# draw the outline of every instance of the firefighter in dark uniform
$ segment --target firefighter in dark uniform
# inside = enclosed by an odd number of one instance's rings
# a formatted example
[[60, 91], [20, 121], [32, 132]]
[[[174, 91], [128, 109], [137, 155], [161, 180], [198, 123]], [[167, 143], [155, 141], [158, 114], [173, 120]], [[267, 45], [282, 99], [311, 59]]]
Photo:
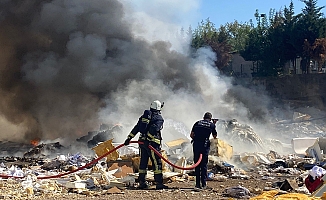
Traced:
[[207, 184], [206, 186], [207, 174], [207, 170], [208, 156], [210, 148], [210, 142], [209, 140], [211, 132], [215, 140], [217, 137], [217, 133], [215, 124], [216, 122], [217, 121], [211, 122], [212, 118], [212, 114], [208, 112], [207, 111], [204, 115], [203, 120], [200, 120], [195, 123], [192, 128], [190, 136], [192, 138], [193, 146], [194, 160], [195, 164], [199, 159], [201, 153], [202, 155], [202, 160], [200, 164], [195, 168], [196, 181], [196, 185], [195, 187], [199, 189], [208, 189]]
[[161, 131], [163, 127], [164, 120], [161, 114], [161, 109], [163, 106], [160, 101], [156, 100], [151, 103], [150, 110], [145, 110], [143, 114], [139, 119], [138, 122], [131, 131], [124, 143], [125, 145], [129, 145], [131, 139], [135, 137], [138, 132], [140, 132], [139, 141], [143, 142], [143, 144], [139, 144], [140, 150], [140, 155], [139, 178], [139, 189], [148, 189], [149, 187], [146, 181], [147, 168], [149, 159], [151, 159], [152, 164], [152, 168], [154, 172], [154, 179], [156, 183], [156, 189], [167, 189], [168, 187], [163, 184], [162, 163], [161, 158], [152, 150], [147, 146], [150, 145], [160, 152], [161, 150], [161, 142], [162, 138], [161, 135]]

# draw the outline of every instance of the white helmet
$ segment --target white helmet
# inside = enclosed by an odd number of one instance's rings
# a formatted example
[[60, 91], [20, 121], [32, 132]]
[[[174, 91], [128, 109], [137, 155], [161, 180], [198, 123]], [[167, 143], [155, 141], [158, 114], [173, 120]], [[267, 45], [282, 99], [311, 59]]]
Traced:
[[156, 100], [152, 102], [150, 106], [150, 108], [156, 110], [160, 111], [163, 106], [164, 104], [163, 102], [163, 105], [162, 105], [160, 101]]

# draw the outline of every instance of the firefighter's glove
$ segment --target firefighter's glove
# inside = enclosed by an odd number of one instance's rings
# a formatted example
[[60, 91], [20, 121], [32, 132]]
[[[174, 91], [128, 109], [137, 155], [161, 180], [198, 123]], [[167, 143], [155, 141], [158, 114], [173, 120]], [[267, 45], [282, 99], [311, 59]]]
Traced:
[[126, 146], [130, 144], [131, 138], [130, 140], [129, 138], [125, 140], [124, 145], [126, 145]]

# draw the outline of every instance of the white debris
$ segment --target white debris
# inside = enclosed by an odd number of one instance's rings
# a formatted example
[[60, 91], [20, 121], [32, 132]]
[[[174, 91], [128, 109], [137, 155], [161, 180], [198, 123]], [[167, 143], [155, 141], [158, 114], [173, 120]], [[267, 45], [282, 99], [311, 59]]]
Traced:
[[64, 155], [59, 155], [57, 159], [62, 162], [65, 161], [66, 161], [66, 156]]
[[124, 183], [128, 185], [133, 185], [136, 181], [134, 177], [130, 176], [126, 176], [122, 178], [118, 181]]
[[22, 181], [21, 184], [24, 189], [29, 188], [33, 188], [33, 181], [31, 177], [32, 176], [27, 176], [26, 180]]
[[75, 189], [85, 189], [86, 187], [86, 183], [76, 181], [74, 182], [67, 182], [65, 185], [65, 187]]

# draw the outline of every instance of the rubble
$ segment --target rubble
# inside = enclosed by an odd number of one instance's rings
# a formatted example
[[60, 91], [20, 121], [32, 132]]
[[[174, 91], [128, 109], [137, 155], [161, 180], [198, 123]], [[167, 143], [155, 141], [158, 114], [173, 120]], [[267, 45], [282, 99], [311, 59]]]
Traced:
[[226, 188], [224, 192], [226, 196], [232, 197], [235, 198], [248, 198], [246, 199], [250, 198], [250, 192], [247, 188], [240, 186], [232, 186], [234, 187]]
[[249, 147], [255, 151], [262, 151], [264, 148], [264, 143], [262, 138], [255, 132], [251, 126], [245, 124], [241, 124], [235, 119], [231, 119], [233, 120], [219, 120], [217, 125], [220, 129], [219, 133], [219, 137], [221, 137], [224, 141], [227, 137], [227, 141], [231, 142], [231, 146], [235, 146], [241, 143], [242, 147], [243, 146]]
[[[164, 182], [172, 188], [159, 194], [168, 196], [173, 194], [183, 199], [180, 195], [184, 197], [209, 198], [223, 197], [228, 198], [251, 198], [249, 199], [292, 197], [308, 198], [310, 196], [321, 197], [326, 190], [326, 186], [322, 184], [314, 192], [309, 192], [305, 185], [305, 180], [314, 166], [318, 166], [322, 168], [326, 166], [326, 158], [324, 154], [326, 147], [326, 138], [321, 135], [315, 134], [310, 137], [292, 137], [288, 146], [276, 139], [267, 140], [258, 136], [250, 126], [240, 124], [237, 120], [219, 121], [220, 125], [229, 131], [224, 137], [228, 136], [228, 140], [223, 140], [223, 132], [220, 138], [211, 140], [211, 148], [208, 166], [208, 185], [214, 186], [211, 191], [193, 191], [195, 181], [194, 170], [184, 170], [171, 166], [164, 162]], [[106, 195], [121, 195], [128, 199], [132, 193], [139, 195], [143, 198], [147, 198], [152, 192], [155, 196], [155, 191], [140, 191], [136, 190], [138, 183], [139, 151], [137, 145], [124, 146], [110, 154], [106, 154], [120, 144], [115, 142], [114, 138], [121, 130], [121, 125], [109, 126], [101, 125], [100, 131], [90, 132], [87, 136], [79, 138], [79, 142], [88, 146], [92, 153], [85, 155], [81, 152], [74, 152], [57, 142], [51, 143], [43, 143], [36, 145], [26, 145], [20, 149], [21, 154], [8, 154], [0, 158], [0, 198], [35, 198], [40, 197], [45, 198], [54, 197], [67, 198], [76, 195], [83, 195], [87, 197], [92, 197]], [[161, 154], [172, 163], [181, 167], [189, 167], [193, 165], [192, 150], [190, 141], [184, 137], [164, 143]], [[234, 140], [239, 140], [245, 145], [251, 145], [255, 151], [241, 152], [227, 141]], [[311, 116], [296, 113], [291, 121], [302, 125], [313, 119]], [[19, 148], [20, 144], [1, 142], [3, 153], [7, 153], [14, 148]], [[153, 189], [155, 185], [153, 171], [148, 171], [146, 179]], [[278, 126], [287, 126], [284, 122], [274, 124]], [[283, 154], [284, 147], [291, 153]], [[270, 147], [269, 151], [265, 151], [266, 144]], [[323, 130], [319, 124], [317, 131]], [[107, 133], [107, 137], [98, 139]], [[91, 140], [97, 143], [90, 145]], [[151, 167], [150, 161], [147, 166]]]
[[46, 155], [53, 154], [57, 152], [58, 152], [64, 148], [65, 147], [58, 142], [54, 142], [56, 143], [49, 143], [45, 144], [43, 143], [33, 147], [32, 149], [25, 153], [24, 154], [23, 156], [26, 157], [45, 157]]
[[119, 124], [113, 124], [115, 125], [109, 124], [101, 124], [100, 126], [100, 130], [98, 131], [91, 131], [86, 135], [76, 139], [76, 141], [83, 143], [86, 143], [89, 148], [91, 148], [95, 147], [98, 143], [107, 141], [108, 140], [113, 138], [117, 138], [114, 136], [121, 134], [122, 132], [122, 126]]

